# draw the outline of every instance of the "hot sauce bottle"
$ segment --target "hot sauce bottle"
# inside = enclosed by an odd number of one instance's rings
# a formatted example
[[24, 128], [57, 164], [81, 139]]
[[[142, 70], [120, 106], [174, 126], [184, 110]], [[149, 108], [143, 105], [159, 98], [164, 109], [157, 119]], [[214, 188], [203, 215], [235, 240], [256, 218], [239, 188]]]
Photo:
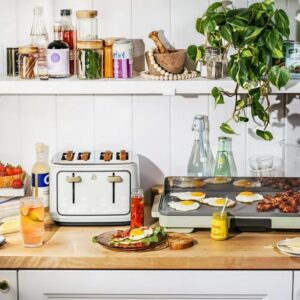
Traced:
[[70, 51], [69, 53], [70, 57], [70, 75], [74, 75], [76, 69], [75, 65], [76, 61], [76, 33], [72, 24], [71, 16], [72, 12], [72, 10], [68, 9], [62, 9], [60, 12], [61, 16], [61, 20], [63, 32], [63, 41], [68, 44]]
[[139, 227], [142, 227], [144, 224], [144, 197], [143, 190], [141, 189], [133, 189], [131, 193], [131, 220], [130, 225], [131, 229]]

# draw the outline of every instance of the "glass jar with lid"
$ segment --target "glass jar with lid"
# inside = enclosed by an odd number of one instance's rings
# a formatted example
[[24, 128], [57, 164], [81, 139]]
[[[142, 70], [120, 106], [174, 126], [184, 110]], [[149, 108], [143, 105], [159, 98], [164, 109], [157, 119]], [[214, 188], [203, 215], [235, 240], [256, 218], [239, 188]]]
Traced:
[[210, 79], [218, 79], [223, 77], [223, 61], [222, 56], [221, 49], [217, 48], [210, 48], [206, 59], [207, 59], [207, 78]]
[[77, 41], [81, 41], [94, 40], [98, 39], [98, 28], [97, 11], [95, 10], [81, 10], [76, 12], [77, 22]]
[[77, 71], [77, 75], [79, 79], [99, 79], [103, 77], [103, 40], [95, 40], [91, 41], [77, 41], [77, 56], [78, 60], [77, 65], [78, 70]]
[[104, 41], [104, 77], [107, 78], [113, 78], [114, 73], [113, 72], [113, 45], [115, 41], [115, 39], [111, 38], [106, 38]]
[[38, 47], [28, 46], [22, 46], [24, 47], [19, 47], [18, 52], [19, 50], [19, 77], [22, 79], [34, 79], [36, 76], [37, 71], [36, 69], [36, 65], [38, 58]]

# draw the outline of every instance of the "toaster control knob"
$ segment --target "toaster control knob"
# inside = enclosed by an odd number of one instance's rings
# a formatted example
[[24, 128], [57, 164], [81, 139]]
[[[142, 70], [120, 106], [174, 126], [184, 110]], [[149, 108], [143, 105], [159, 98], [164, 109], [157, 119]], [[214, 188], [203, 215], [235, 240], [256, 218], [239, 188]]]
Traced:
[[10, 287], [8, 281], [4, 280], [2, 281], [0, 281], [0, 291], [5, 293], [9, 291]]
[[82, 181], [80, 176], [77, 176], [73, 177], [67, 176], [66, 179], [67, 182], [70, 183], [80, 183]]
[[123, 182], [123, 178], [120, 176], [108, 176], [107, 179], [108, 182], [113, 183], [119, 183]]

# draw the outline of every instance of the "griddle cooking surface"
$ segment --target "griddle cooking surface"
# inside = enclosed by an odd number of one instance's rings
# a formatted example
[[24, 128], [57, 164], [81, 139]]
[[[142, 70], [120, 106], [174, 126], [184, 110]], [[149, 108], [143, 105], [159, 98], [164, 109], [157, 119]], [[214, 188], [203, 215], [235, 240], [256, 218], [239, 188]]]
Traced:
[[[176, 210], [168, 206], [169, 201], [181, 201], [176, 197], [169, 195], [172, 193], [177, 192], [200, 191], [206, 193], [206, 198], [213, 197], [228, 198], [237, 202], [233, 208], [225, 208], [229, 215], [240, 217], [288, 217], [299, 217], [300, 213], [283, 213], [276, 209], [265, 212], [258, 212], [256, 209], [256, 204], [260, 201], [256, 201], [252, 203], [243, 203], [236, 201], [235, 197], [242, 191], [250, 191], [264, 195], [269, 194], [273, 195], [277, 192], [284, 192], [290, 189], [296, 190], [300, 190], [300, 186], [291, 186], [289, 189], [281, 189], [270, 186], [266, 186], [247, 188], [235, 187], [232, 182], [245, 178], [232, 178], [231, 183], [221, 184], [210, 184], [208, 183], [204, 186], [200, 188], [190, 187], [180, 188], [180, 180], [186, 184], [188, 177], [167, 177], [165, 183], [165, 193], [162, 197], [162, 201], [160, 201], [159, 212], [161, 215], [170, 216], [212, 216], [213, 212], [220, 211], [222, 207], [214, 207], [207, 204], [200, 204], [200, 206], [197, 210], [185, 212]], [[247, 178], [252, 181], [258, 181], [263, 183], [266, 180], [271, 183], [280, 180], [298, 180], [300, 185], [300, 179], [294, 178]]]

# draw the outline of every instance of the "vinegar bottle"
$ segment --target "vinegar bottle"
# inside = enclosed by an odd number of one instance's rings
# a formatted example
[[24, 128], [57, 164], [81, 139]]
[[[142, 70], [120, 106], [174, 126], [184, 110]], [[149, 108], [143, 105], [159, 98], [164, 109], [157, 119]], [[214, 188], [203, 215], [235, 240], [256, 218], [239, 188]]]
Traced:
[[70, 51], [69, 53], [70, 57], [70, 75], [74, 75], [76, 71], [76, 32], [72, 24], [71, 16], [72, 12], [72, 10], [68, 9], [63, 9], [60, 11], [62, 27], [63, 35], [63, 41], [68, 44]]
[[43, 143], [37, 143], [36, 146], [36, 161], [32, 168], [32, 193], [34, 197], [39, 197], [43, 198], [44, 206], [44, 207], [48, 207], [49, 205], [49, 168], [48, 164], [46, 151], [45, 146]]

